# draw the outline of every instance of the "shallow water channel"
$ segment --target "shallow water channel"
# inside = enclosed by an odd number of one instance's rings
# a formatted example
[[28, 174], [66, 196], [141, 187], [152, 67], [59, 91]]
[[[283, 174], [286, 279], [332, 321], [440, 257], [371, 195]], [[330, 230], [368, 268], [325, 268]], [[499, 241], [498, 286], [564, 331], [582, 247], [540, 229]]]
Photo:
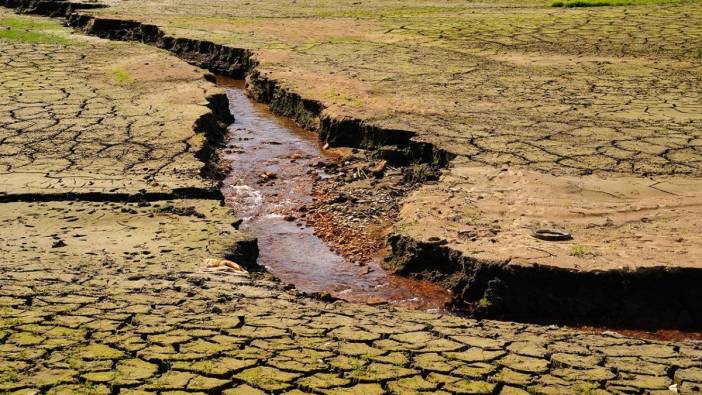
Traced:
[[434, 284], [412, 280], [388, 274], [379, 266], [380, 259], [362, 266], [351, 263], [335, 253], [314, 233], [314, 229], [299, 221], [292, 221], [287, 216], [300, 206], [312, 202], [312, 189], [315, 178], [326, 176], [314, 166], [319, 160], [330, 159], [322, 150], [315, 134], [301, 129], [288, 120], [271, 114], [266, 106], [255, 103], [246, 96], [240, 83], [226, 82], [227, 92], [235, 122], [229, 127], [224, 157], [232, 164], [229, 176], [224, 180], [223, 193], [227, 203], [244, 220], [241, 229], [257, 236], [260, 252], [258, 263], [284, 282], [292, 284], [303, 292], [328, 292], [334, 296], [349, 301], [373, 303], [387, 303], [422, 309], [441, 309], [449, 299], [448, 293]]

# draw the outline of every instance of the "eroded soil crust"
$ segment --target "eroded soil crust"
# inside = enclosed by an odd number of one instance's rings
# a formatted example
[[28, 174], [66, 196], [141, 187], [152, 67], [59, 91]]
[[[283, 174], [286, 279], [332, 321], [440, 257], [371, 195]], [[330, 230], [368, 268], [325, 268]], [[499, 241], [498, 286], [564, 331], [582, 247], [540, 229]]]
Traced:
[[[140, 40], [168, 49], [189, 61], [229, 75], [246, 78], [249, 94], [309, 129], [317, 130], [328, 144], [375, 149], [390, 145], [403, 151], [407, 160], [443, 165], [456, 157], [455, 168], [479, 168], [486, 173], [505, 168], [523, 175], [512, 179], [521, 186], [542, 177], [584, 177], [589, 189], [608, 191], [612, 182], [641, 186], [658, 176], [675, 185], [678, 178], [695, 192], [699, 183], [700, 75], [699, 49], [701, 4], [696, 1], [653, 6], [552, 9], [539, 2], [515, 3], [415, 2], [410, 5], [384, 1], [358, 5], [350, 2], [324, 2], [311, 6], [271, 3], [267, 6], [234, 0], [193, 5], [184, 0], [164, 6], [162, 0], [106, 2], [111, 7], [81, 11], [68, 17], [69, 24], [103, 37]], [[697, 217], [698, 205], [690, 195], [683, 198], [691, 204], [683, 210], [646, 203], [646, 219], [659, 218], [650, 223], [621, 216], [622, 201], [609, 205], [600, 201], [600, 193], [582, 193], [583, 198], [565, 197], [561, 186], [556, 203], [575, 202], [575, 207], [597, 207], [603, 218], [614, 217], [615, 227], [594, 221], [586, 233], [580, 229], [590, 225], [555, 214], [532, 222], [504, 220], [502, 214], [532, 203], [554, 208], [554, 203], [541, 204], [543, 191], [532, 188], [502, 200], [500, 185], [478, 191], [463, 183], [451, 183], [449, 174], [437, 184], [441, 190], [465, 199], [442, 213], [451, 219], [446, 228], [430, 226], [434, 218], [409, 214], [413, 200], [402, 210], [413, 220], [437, 232], [418, 235], [406, 232], [403, 223], [394, 229], [392, 267], [405, 274], [434, 272], [473, 308], [519, 316], [554, 315], [549, 299], [566, 306], [578, 302], [566, 316], [585, 320], [615, 317], [628, 324], [700, 326], [699, 297], [689, 285], [698, 275], [694, 237], [681, 234], [673, 224]], [[577, 235], [572, 243], [540, 244], [533, 250], [528, 228], [496, 234], [516, 236], [514, 246], [487, 235], [498, 229], [541, 226], [540, 221]], [[470, 205], [480, 197], [494, 203], [495, 229], [485, 228]], [[408, 246], [423, 246], [429, 238], [451, 253], [415, 254]], [[435, 195], [429, 187], [410, 198], [442, 206], [445, 195]], [[445, 232], [462, 233], [462, 245], [451, 242]], [[540, 303], [517, 303], [544, 292]], [[631, 221], [643, 223], [641, 230], [627, 233]], [[597, 298], [591, 297], [606, 289], [619, 291]], [[461, 282], [440, 273], [460, 273]], [[664, 284], [675, 284], [676, 292], [665, 292]], [[664, 295], [656, 305], [649, 302], [658, 294]], [[621, 233], [625, 235], [614, 244], [607, 242]], [[451, 229], [451, 223], [462, 223], [463, 229]], [[573, 286], [582, 279], [587, 288]], [[519, 284], [531, 284], [533, 291]]]
[[[702, 384], [702, 349], [698, 343], [637, 340], [610, 333], [597, 335], [544, 326], [470, 319], [429, 313], [315, 300], [282, 289], [278, 283], [206, 264], [230, 256], [239, 261], [254, 255], [251, 238], [237, 231], [229, 221], [236, 222], [218, 200], [176, 196], [145, 201], [66, 201], [96, 192], [135, 195], [130, 189], [137, 183], [148, 191], [170, 194], [185, 183], [204, 191], [215, 181], [201, 178], [203, 163], [196, 158], [208, 139], [194, 131], [209, 112], [207, 93], [218, 93], [216, 87], [203, 81], [203, 72], [145, 46], [95, 40], [76, 35], [46, 19], [19, 17], [0, 10], [0, 22], [17, 31], [0, 40], [2, 63], [0, 114], [7, 167], [0, 178], [12, 197], [24, 192], [14, 171], [37, 170], [52, 188], [64, 192], [53, 202], [41, 191], [37, 203], [12, 198], [2, 203], [0, 279], [0, 391], [17, 394], [46, 393], [137, 394], [174, 392], [239, 394], [280, 393], [568, 393], [665, 391], [674, 384], [680, 393], [698, 393]], [[160, 71], [143, 75], [131, 68], [112, 68], [135, 59]], [[62, 126], [56, 130], [42, 124], [41, 112], [51, 113]], [[105, 177], [128, 174], [128, 178], [112, 180], [116, 190], [102, 190]], [[75, 171], [83, 181], [71, 189], [63, 180]], [[146, 154], [122, 147], [130, 144], [149, 147]], [[165, 69], [175, 72], [156, 84]], [[217, 125], [220, 117], [210, 116], [206, 124]], [[153, 92], [172, 92], [164, 96], [152, 97]], [[154, 99], [143, 105], [142, 95]], [[15, 77], [42, 74], [41, 78]]]

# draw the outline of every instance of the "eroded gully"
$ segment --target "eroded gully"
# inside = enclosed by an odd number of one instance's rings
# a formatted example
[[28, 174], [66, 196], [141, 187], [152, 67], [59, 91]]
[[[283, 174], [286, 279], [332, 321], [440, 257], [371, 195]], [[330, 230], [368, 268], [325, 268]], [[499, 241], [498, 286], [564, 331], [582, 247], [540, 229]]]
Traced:
[[290, 217], [290, 213], [302, 206], [312, 202], [312, 188], [316, 177], [326, 177], [316, 165], [321, 160], [334, 160], [331, 156], [322, 150], [315, 134], [301, 129], [288, 120], [271, 114], [264, 105], [252, 102], [245, 94], [242, 83], [226, 81], [227, 94], [235, 121], [229, 128], [223, 157], [231, 164], [230, 173], [224, 181], [222, 190], [227, 204], [244, 220], [240, 228], [257, 236], [260, 252], [258, 263], [285, 283], [293, 284], [299, 290], [310, 293], [328, 293], [343, 300], [370, 303], [385, 303], [423, 309], [442, 309], [450, 298], [447, 292], [436, 285], [391, 275], [380, 268], [380, 258], [363, 266], [353, 264], [331, 250], [314, 232], [314, 228]]

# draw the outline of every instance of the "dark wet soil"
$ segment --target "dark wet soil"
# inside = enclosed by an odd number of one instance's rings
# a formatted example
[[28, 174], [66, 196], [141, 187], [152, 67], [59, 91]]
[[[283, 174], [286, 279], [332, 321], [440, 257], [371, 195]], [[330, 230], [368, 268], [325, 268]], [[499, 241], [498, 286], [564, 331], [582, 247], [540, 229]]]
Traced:
[[253, 103], [240, 87], [229, 81], [227, 92], [235, 122], [230, 126], [224, 156], [231, 164], [230, 174], [224, 181], [223, 191], [227, 203], [244, 221], [240, 228], [258, 236], [260, 253], [258, 263], [285, 283], [290, 283], [303, 292], [329, 293], [333, 296], [344, 300], [369, 303], [386, 303], [424, 309], [442, 309], [450, 299], [449, 293], [435, 284], [412, 280], [388, 274], [379, 266], [380, 259], [358, 265], [333, 252], [315, 233], [314, 228], [297, 217], [301, 207], [312, 203], [312, 188], [316, 179], [327, 176], [319, 165], [319, 161], [331, 161], [337, 159], [322, 150], [315, 134], [301, 129], [288, 120], [272, 115], [265, 106]]

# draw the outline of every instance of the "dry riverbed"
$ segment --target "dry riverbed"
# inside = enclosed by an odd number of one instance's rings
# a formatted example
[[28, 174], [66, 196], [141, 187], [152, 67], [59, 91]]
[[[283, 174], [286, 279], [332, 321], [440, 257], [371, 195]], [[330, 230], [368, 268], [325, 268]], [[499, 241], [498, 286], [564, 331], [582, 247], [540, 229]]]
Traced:
[[[636, 339], [611, 332], [592, 334], [550, 326], [462, 318], [444, 314], [308, 298], [263, 276], [248, 274], [222, 259], [248, 264], [258, 255], [254, 238], [236, 229], [240, 224], [218, 191], [218, 178], [225, 174], [214, 148], [222, 146], [230, 117], [222, 89], [209, 82], [205, 72], [157, 49], [135, 43], [119, 43], [77, 35], [51, 20], [0, 12], [0, 22], [9, 33], [0, 34], [0, 90], [2, 214], [0, 276], [0, 391], [11, 393], [170, 393], [184, 390], [191, 393], [501, 393], [632, 393], [661, 392], [698, 393], [702, 385], [702, 345], [693, 341], [670, 342]], [[402, 171], [388, 158], [356, 159], [350, 157], [333, 173], [380, 198], [395, 185], [405, 185], [426, 171]], [[436, 182], [409, 191], [406, 203], [431, 191], [440, 192], [450, 174], [463, 169], [458, 161]], [[396, 208], [375, 203], [377, 210], [350, 214], [355, 218], [393, 216]], [[428, 251], [447, 252], [446, 241], [429, 239]], [[320, 183], [313, 187], [320, 202], [330, 190]], [[428, 147], [410, 144], [409, 151]]]
[[[377, 149], [389, 146], [402, 150], [414, 161], [444, 166], [452, 162], [438, 184], [422, 187], [400, 202], [399, 224], [392, 229], [390, 267], [400, 274], [438, 281], [452, 289], [462, 307], [488, 316], [527, 320], [552, 319], [599, 324], [615, 321], [631, 326], [699, 328], [702, 315], [698, 285], [702, 277], [696, 261], [696, 237], [683, 234], [695, 225], [685, 220], [698, 216], [700, 112], [700, 1], [580, 9], [554, 8], [538, 1], [477, 3], [457, 1], [371, 2], [325, 1], [309, 5], [273, 1], [263, 5], [237, 0], [202, 2], [106, 1], [111, 7], [81, 11], [69, 23], [97, 36], [144, 40], [221, 73], [247, 78], [250, 95], [309, 129], [317, 130], [329, 145]], [[372, 243], [350, 225], [338, 228], [358, 239], [359, 246], [341, 247], [331, 228], [373, 213], [359, 207], [335, 218], [319, 209], [320, 235], [359, 260]], [[574, 237], [566, 242], [543, 242], [530, 234], [553, 227]], [[679, 205], [663, 184], [688, 186]], [[663, 193], [673, 204], [654, 205]], [[319, 200], [337, 199], [319, 188]], [[567, 204], [582, 214], [563, 213]]]

